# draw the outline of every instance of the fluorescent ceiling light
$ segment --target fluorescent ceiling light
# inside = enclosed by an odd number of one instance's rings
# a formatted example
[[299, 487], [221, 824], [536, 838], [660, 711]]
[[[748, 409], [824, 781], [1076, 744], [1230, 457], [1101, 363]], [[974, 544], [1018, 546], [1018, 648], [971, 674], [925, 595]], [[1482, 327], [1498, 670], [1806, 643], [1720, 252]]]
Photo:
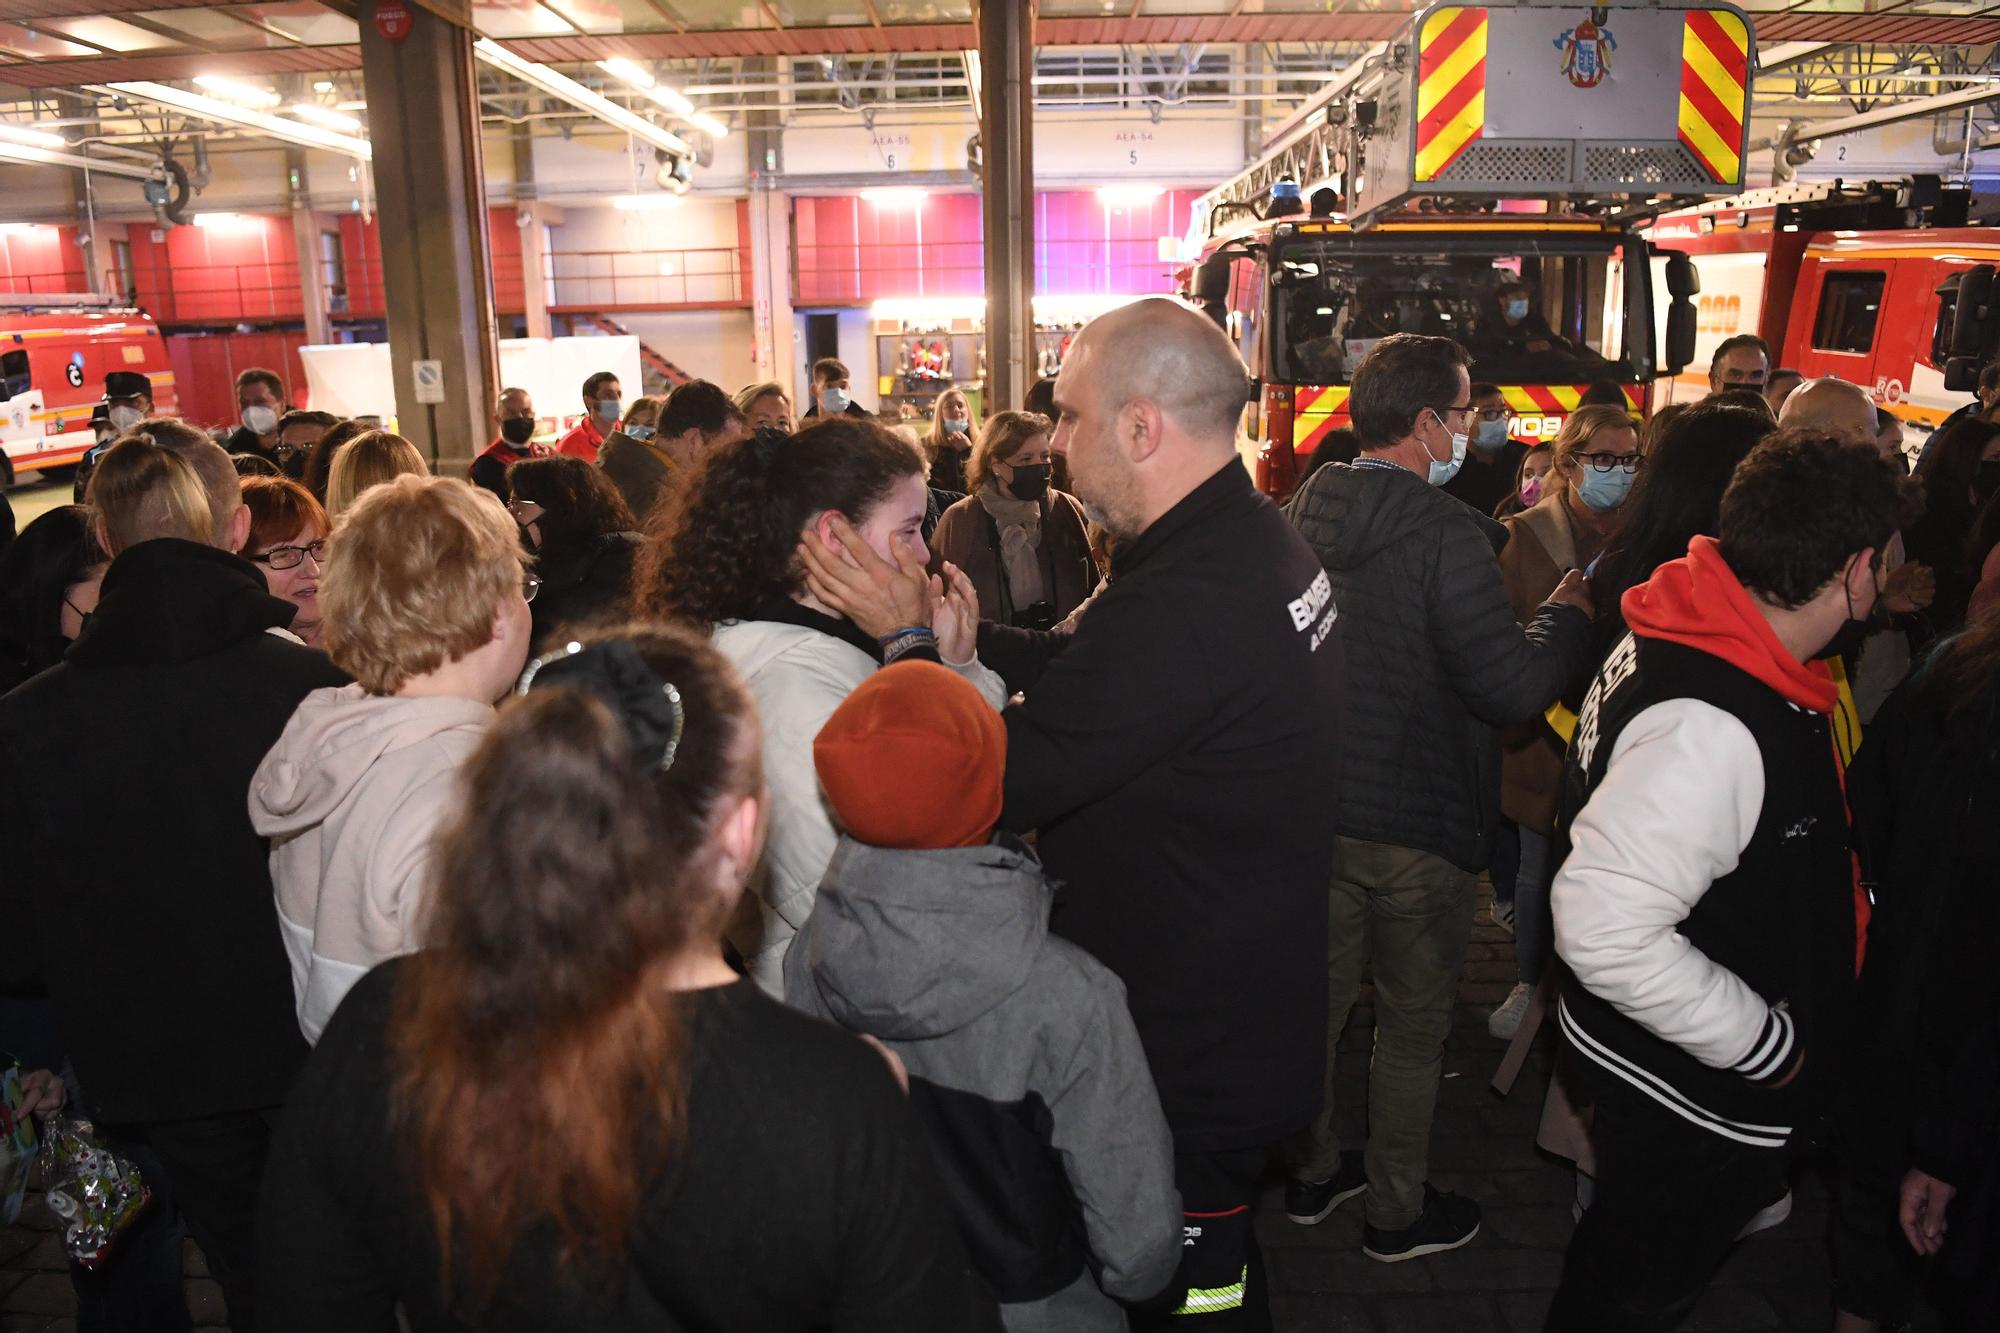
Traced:
[[193, 82], [206, 91], [226, 101], [261, 108], [273, 108], [281, 104], [283, 99], [274, 92], [230, 79], [217, 76], [202, 75], [194, 78]]
[[72, 146], [68, 140], [58, 134], [0, 122], [0, 139], [7, 142], [48, 149], [63, 150]]
[[727, 126], [711, 115], [698, 109], [690, 99], [676, 90], [661, 84], [646, 70], [635, 62], [624, 58], [612, 58], [598, 62], [599, 68], [631, 86], [670, 113], [688, 122], [715, 139], [725, 138], [729, 132]]
[[328, 129], [348, 133], [360, 133], [363, 129], [363, 122], [354, 116], [312, 103], [297, 103], [288, 108], [288, 114]]
[[676, 154], [691, 155], [693, 150], [685, 141], [629, 110], [619, 106], [579, 83], [544, 65], [523, 59], [490, 39], [482, 38], [474, 43], [474, 52], [481, 60], [551, 95], [587, 111], [597, 118], [655, 146]]
[[30, 234], [40, 230], [43, 224], [23, 223], [0, 224], [0, 235]]
[[366, 102], [358, 99], [338, 102], [334, 104], [333, 109], [342, 112], [353, 112], [366, 110]]
[[868, 202], [883, 206], [910, 207], [920, 207], [929, 194], [923, 187], [879, 187], [862, 190], [860, 198]]
[[1148, 202], [1159, 197], [1165, 193], [1164, 187], [1158, 185], [1127, 184], [1123, 185], [1108, 185], [1098, 189], [1097, 194], [1101, 202], [1108, 206], [1116, 207]]
[[143, 165], [124, 159], [108, 159], [76, 152], [63, 152], [0, 140], [0, 161], [67, 167], [143, 181], [163, 179], [164, 173], [159, 167]]
[[312, 89], [317, 92], [325, 93], [334, 91], [336, 86], [333, 82], [325, 80], [313, 82]]
[[92, 90], [130, 99], [134, 98], [174, 109], [199, 119], [253, 130], [282, 141], [344, 154], [364, 160], [372, 160], [372, 148], [367, 140], [277, 117], [258, 110], [237, 106], [156, 82], [125, 82], [90, 86]]
[[215, 230], [248, 230], [259, 229], [263, 223], [257, 217], [233, 212], [199, 213], [191, 219], [196, 227]]
[[678, 208], [684, 202], [680, 196], [662, 193], [660, 194], [630, 195], [615, 197], [612, 201], [614, 207], [624, 211], [654, 211]]

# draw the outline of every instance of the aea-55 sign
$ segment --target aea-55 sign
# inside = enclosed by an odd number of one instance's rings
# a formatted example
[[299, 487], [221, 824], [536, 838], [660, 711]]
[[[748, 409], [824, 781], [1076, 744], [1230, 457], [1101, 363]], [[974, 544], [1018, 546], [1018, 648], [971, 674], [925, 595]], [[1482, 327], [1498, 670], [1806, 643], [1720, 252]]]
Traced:
[[411, 33], [414, 20], [412, 12], [404, 0], [379, 0], [374, 9], [373, 20], [375, 28], [384, 39], [392, 43], [399, 44]]

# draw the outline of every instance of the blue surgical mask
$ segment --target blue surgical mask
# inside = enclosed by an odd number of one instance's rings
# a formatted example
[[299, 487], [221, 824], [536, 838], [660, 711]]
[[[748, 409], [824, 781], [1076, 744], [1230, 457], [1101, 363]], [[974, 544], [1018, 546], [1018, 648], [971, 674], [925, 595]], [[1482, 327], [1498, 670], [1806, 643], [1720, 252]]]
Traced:
[[622, 409], [620, 397], [598, 398], [596, 411], [598, 419], [607, 424], [616, 422], [621, 414]]
[[1479, 448], [1488, 452], [1497, 450], [1505, 445], [1509, 437], [1508, 421], [1504, 418], [1488, 420], [1482, 418], [1478, 423], [1472, 442]]
[[831, 415], [837, 415], [845, 412], [852, 400], [847, 390], [837, 387], [828, 387], [820, 392], [818, 401], [822, 412]]
[[1626, 500], [1637, 474], [1618, 468], [1608, 472], [1600, 472], [1586, 465], [1576, 487], [1577, 494], [1586, 506], [1596, 512], [1608, 512], [1617, 508]]
[[1505, 308], [1507, 317], [1511, 320], [1517, 322], [1524, 320], [1529, 312], [1529, 302], [1525, 299], [1515, 299], [1509, 301]]
[[970, 422], [968, 418], [946, 418], [943, 423], [944, 430], [948, 433], [954, 433], [965, 434], [969, 432]]
[[1466, 433], [1450, 431], [1441, 414], [1434, 413], [1440, 425], [1445, 425], [1451, 439], [1452, 451], [1450, 459], [1443, 462], [1433, 459], [1429, 462], [1428, 481], [1431, 486], [1441, 486], [1449, 482], [1459, 471], [1466, 457], [1469, 438]]
[[656, 433], [655, 427], [648, 425], [632, 425], [624, 428], [624, 433], [630, 438], [636, 441], [644, 442], [653, 438]]

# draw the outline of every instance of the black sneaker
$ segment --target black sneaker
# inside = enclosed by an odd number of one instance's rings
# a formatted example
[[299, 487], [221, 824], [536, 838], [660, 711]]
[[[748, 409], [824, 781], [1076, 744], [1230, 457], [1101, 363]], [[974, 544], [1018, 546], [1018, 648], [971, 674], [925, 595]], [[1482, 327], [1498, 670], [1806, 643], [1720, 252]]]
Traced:
[[1389, 1231], [1370, 1226], [1365, 1227], [1363, 1253], [1372, 1259], [1382, 1262], [1396, 1262], [1458, 1248], [1470, 1242], [1480, 1231], [1481, 1210], [1475, 1202], [1462, 1196], [1438, 1191], [1427, 1183], [1423, 1211], [1414, 1223], [1400, 1230]]
[[1367, 1184], [1362, 1151], [1348, 1150], [1341, 1153], [1339, 1165], [1334, 1175], [1319, 1182], [1303, 1182], [1288, 1178], [1285, 1191], [1286, 1212], [1290, 1220], [1301, 1225], [1314, 1225], [1322, 1221], [1342, 1203], [1364, 1192]]

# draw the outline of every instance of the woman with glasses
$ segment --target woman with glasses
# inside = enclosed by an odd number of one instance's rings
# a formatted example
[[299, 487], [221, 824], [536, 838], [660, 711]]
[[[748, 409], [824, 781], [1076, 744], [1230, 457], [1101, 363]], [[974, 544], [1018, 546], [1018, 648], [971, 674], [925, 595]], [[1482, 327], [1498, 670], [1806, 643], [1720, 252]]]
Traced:
[[595, 623], [623, 619], [628, 613], [634, 560], [642, 539], [629, 507], [601, 468], [569, 456], [558, 455], [519, 462], [507, 473], [508, 507], [519, 529], [522, 544], [534, 555], [540, 590], [532, 605], [534, 645], [545, 649], [555, 634], [570, 634]]
[[271, 842], [270, 867], [300, 1029], [313, 1042], [345, 993], [374, 963], [416, 949], [429, 883], [431, 846], [455, 791], [457, 772], [483, 737], [493, 718], [493, 704], [516, 680], [528, 652], [531, 587], [515, 525], [489, 495], [457, 479], [405, 476], [372, 488], [355, 502], [325, 546], [324, 637], [327, 653], [355, 683], [306, 695], [251, 780], [249, 802], [252, 825]]
[[[1625, 408], [1595, 404], [1570, 413], [1553, 442], [1553, 463], [1535, 505], [1503, 521], [1510, 535], [1499, 561], [1508, 599], [1519, 623], [1527, 624], [1570, 569], [1588, 570], [1612, 533], [1642, 461], [1636, 426]], [[1490, 1033], [1509, 1040], [1518, 1028], [1552, 952], [1552, 928], [1547, 899], [1549, 845], [1563, 770], [1564, 744], [1545, 722], [1539, 720], [1509, 728], [1502, 738], [1502, 815], [1518, 827], [1520, 854], [1512, 909], [1520, 980], [1488, 1022]]]
[[308, 646], [323, 647], [323, 623], [318, 601], [325, 541], [331, 528], [325, 511], [302, 484], [282, 477], [248, 476], [242, 479], [243, 502], [252, 517], [248, 537], [238, 553], [258, 567], [271, 594], [289, 601], [298, 609], [289, 631]]

